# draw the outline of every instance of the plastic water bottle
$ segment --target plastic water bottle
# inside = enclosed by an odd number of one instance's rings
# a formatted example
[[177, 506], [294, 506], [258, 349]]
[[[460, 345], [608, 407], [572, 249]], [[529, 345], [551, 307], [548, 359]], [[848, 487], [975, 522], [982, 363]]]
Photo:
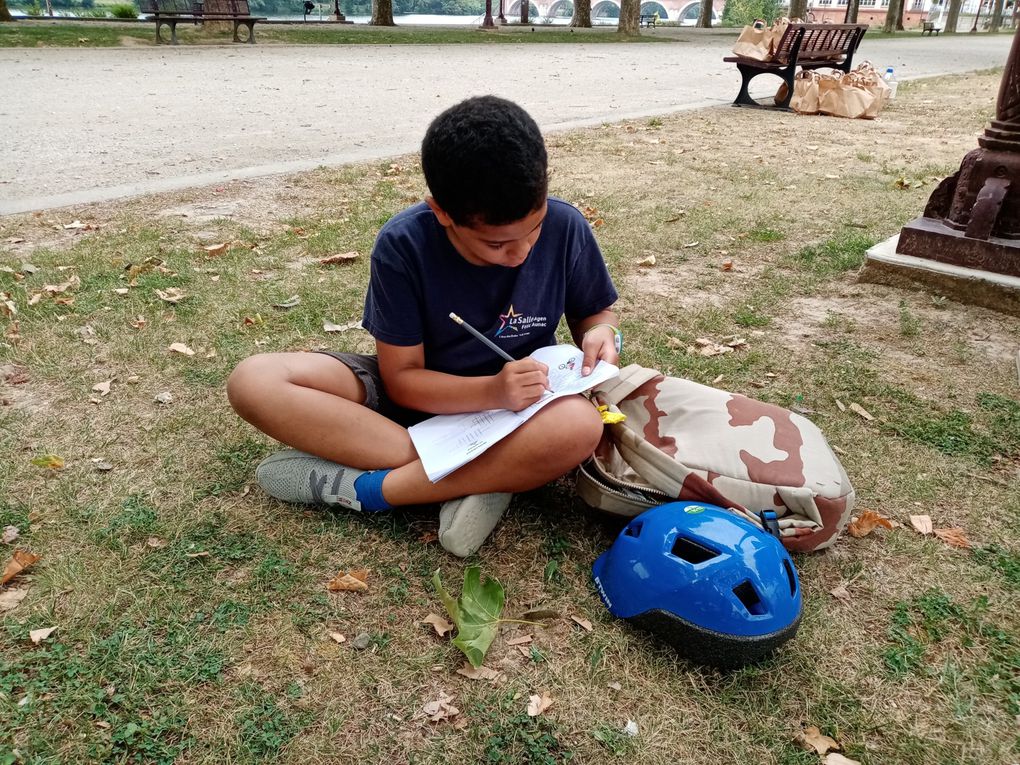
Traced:
[[889, 101], [895, 100], [898, 86], [898, 82], [896, 78], [892, 67], [888, 67], [885, 72], [883, 79], [890, 88]]

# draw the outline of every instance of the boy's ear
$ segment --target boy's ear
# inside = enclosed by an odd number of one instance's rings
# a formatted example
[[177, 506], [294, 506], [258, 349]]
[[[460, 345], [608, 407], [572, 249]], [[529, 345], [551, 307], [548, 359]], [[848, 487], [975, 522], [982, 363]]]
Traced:
[[425, 200], [436, 216], [440, 224], [444, 227], [450, 227], [453, 223], [452, 218], [441, 208], [433, 197], [427, 196]]

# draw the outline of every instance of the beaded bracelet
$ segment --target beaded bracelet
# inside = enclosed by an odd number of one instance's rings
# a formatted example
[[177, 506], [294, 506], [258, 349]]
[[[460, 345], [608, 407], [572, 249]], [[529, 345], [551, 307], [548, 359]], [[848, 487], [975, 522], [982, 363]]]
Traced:
[[608, 327], [614, 332], [614, 343], [616, 351], [619, 355], [622, 351], [623, 343], [623, 339], [621, 331], [616, 326], [606, 323], [599, 323], [589, 328], [583, 333], [582, 338], [595, 329], [601, 327]]

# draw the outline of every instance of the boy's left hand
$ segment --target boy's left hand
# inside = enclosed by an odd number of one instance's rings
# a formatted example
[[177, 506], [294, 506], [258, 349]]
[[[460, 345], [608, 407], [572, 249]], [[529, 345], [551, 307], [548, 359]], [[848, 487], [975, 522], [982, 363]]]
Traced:
[[615, 334], [610, 326], [597, 326], [583, 335], [581, 349], [584, 353], [582, 368], [582, 376], [588, 376], [598, 360], [603, 360], [610, 364], [617, 365], [619, 360], [619, 355], [616, 350]]

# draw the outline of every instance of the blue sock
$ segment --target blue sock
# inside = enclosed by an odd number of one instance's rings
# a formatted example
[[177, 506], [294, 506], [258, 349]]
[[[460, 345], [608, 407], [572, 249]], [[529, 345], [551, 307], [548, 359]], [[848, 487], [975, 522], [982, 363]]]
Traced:
[[390, 468], [365, 472], [355, 480], [354, 487], [357, 494], [357, 499], [361, 504], [363, 511], [374, 512], [392, 509], [392, 505], [386, 501], [383, 495], [382, 488], [383, 479], [391, 472]]

